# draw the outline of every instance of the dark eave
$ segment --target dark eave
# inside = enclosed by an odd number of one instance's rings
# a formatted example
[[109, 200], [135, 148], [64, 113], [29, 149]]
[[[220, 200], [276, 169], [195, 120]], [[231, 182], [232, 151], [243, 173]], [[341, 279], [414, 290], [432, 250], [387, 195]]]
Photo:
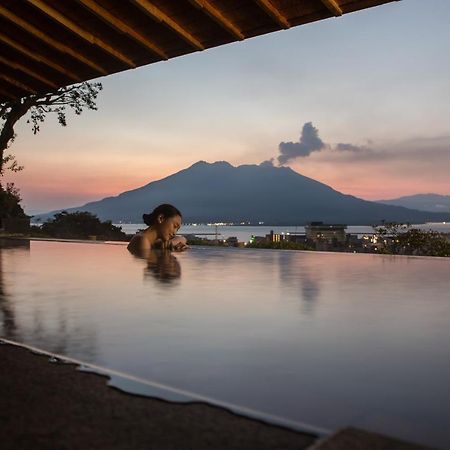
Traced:
[[56, 88], [172, 58], [194, 52], [328, 18], [334, 17], [398, 0], [0, 0], [0, 103], [35, 93], [45, 93]]

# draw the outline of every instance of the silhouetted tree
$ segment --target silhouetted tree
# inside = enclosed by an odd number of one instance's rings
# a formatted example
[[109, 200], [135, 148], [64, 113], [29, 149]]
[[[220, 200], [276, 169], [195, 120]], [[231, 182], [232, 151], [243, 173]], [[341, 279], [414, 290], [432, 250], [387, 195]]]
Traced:
[[13, 183], [8, 183], [5, 190], [0, 182], [0, 223], [1, 219], [8, 218], [27, 217], [23, 209], [20, 204], [21, 200], [19, 190], [15, 187]]
[[429, 256], [435, 256], [450, 257], [450, 243], [441, 233], [430, 230], [422, 230], [413, 228], [408, 224], [387, 223], [382, 226], [374, 228], [377, 235], [381, 241], [385, 241], [384, 252], [392, 254], [416, 255]]
[[68, 106], [79, 116], [86, 109], [97, 110], [96, 99], [98, 94], [102, 89], [101, 83], [91, 83], [85, 82], [80, 84], [60, 88], [55, 91], [43, 94], [30, 95], [14, 101], [11, 101], [0, 104], [0, 175], [2, 175], [5, 169], [16, 171], [20, 170], [24, 167], [19, 166], [13, 154], [5, 154], [6, 150], [10, 147], [15, 137], [14, 127], [19, 120], [30, 111], [30, 118], [26, 121], [31, 124], [33, 133], [36, 134], [40, 129], [40, 124], [44, 122], [47, 114], [56, 114], [58, 121], [62, 126], [66, 126], [66, 115]]
[[91, 236], [95, 236], [99, 239], [106, 240], [126, 240], [127, 236], [122, 232], [121, 228], [112, 225], [111, 221], [101, 222], [96, 215], [86, 212], [79, 212], [69, 213], [65, 211], [54, 215], [54, 219], [46, 221], [38, 230], [39, 234], [51, 237], [74, 239], [87, 239]]

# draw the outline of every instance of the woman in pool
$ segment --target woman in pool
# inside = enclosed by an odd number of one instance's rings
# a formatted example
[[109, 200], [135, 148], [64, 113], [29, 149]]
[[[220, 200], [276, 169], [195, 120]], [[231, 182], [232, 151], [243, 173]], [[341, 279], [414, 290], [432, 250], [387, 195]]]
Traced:
[[154, 209], [152, 213], [143, 215], [143, 219], [148, 228], [141, 232], [136, 234], [131, 240], [127, 248], [131, 253], [138, 254], [144, 254], [154, 248], [158, 248], [182, 251], [188, 248], [185, 237], [179, 236], [175, 236], [182, 223], [182, 216], [179, 210], [173, 206], [168, 204], [162, 204]]

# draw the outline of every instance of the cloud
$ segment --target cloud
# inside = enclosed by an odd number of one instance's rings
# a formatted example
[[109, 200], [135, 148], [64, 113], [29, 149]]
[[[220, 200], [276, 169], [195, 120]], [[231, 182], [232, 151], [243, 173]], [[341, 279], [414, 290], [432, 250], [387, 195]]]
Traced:
[[279, 150], [280, 154], [277, 159], [280, 165], [283, 165], [295, 158], [308, 156], [313, 152], [321, 151], [328, 146], [319, 138], [318, 129], [313, 126], [311, 122], [304, 123], [299, 141], [300, 142], [281, 142], [279, 145]]
[[386, 142], [382, 144], [376, 144], [372, 142], [370, 147], [350, 144], [344, 144], [340, 143], [330, 147], [333, 151], [327, 152], [323, 154], [323, 161], [327, 161], [346, 164], [351, 163], [392, 164], [395, 163], [422, 166], [435, 165], [437, 171], [441, 169], [440, 164], [447, 165], [450, 163], [450, 136], [441, 136], [439, 137], [417, 138], [400, 141], [396, 141]]
[[364, 146], [347, 143], [339, 143], [333, 146], [329, 146], [332, 151], [326, 156], [330, 159], [337, 159], [349, 162], [350, 161], [374, 160], [386, 158], [386, 152], [382, 150], [371, 147]]
[[[383, 156], [366, 146], [361, 146], [348, 143], [340, 143], [333, 145], [323, 142], [319, 135], [318, 129], [313, 126], [311, 122], [307, 122], [303, 126], [299, 142], [281, 142], [279, 145], [279, 154], [277, 159], [279, 164], [283, 165], [299, 157], [304, 158], [308, 157], [314, 152], [319, 152], [323, 150], [327, 150], [326, 157], [332, 159], [335, 157], [340, 158], [345, 156], [345, 159], [367, 159], [379, 157]], [[269, 160], [273, 165], [273, 158]]]
[[351, 144], [345, 143], [339, 143], [335, 146], [335, 150], [338, 151], [346, 152], [361, 153], [367, 152], [369, 149], [366, 147], [359, 146]]
[[[307, 122], [303, 126], [299, 142], [280, 142], [279, 147], [279, 154], [277, 158], [279, 165], [284, 165], [292, 162], [298, 158], [302, 158], [306, 163], [306, 159], [313, 154], [319, 154], [311, 163], [318, 163], [322, 164], [331, 163], [346, 165], [351, 164], [359, 167], [368, 166], [375, 167], [382, 164], [385, 168], [387, 164], [400, 168], [407, 167], [415, 172], [417, 167], [434, 167], [435, 171], [440, 172], [443, 166], [447, 167], [450, 162], [450, 135], [430, 137], [417, 137], [406, 140], [387, 141], [380, 143], [369, 140], [363, 145], [342, 142], [334, 144], [324, 142], [319, 136], [319, 130], [313, 126], [311, 122]], [[273, 164], [274, 158], [261, 164]]]

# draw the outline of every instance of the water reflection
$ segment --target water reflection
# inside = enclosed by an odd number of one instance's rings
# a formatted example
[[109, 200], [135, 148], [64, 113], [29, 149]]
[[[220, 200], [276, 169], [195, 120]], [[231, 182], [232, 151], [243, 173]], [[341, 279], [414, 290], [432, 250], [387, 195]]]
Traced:
[[18, 328], [15, 311], [10, 297], [7, 292], [6, 284], [4, 275], [3, 260], [4, 257], [2, 249], [17, 249], [29, 251], [30, 249], [30, 243], [28, 240], [8, 239], [0, 239], [0, 307], [2, 330], [2, 335], [8, 339], [14, 340], [16, 339], [20, 339], [20, 334]]
[[153, 249], [149, 250], [136, 252], [136, 251], [131, 252], [135, 257], [146, 262], [146, 266], [144, 270], [144, 279], [153, 279], [163, 284], [169, 285], [181, 277], [181, 266], [178, 260], [171, 251], [162, 249]]
[[176, 257], [169, 250], [162, 248], [162, 244], [155, 248], [143, 250], [139, 248], [127, 247], [127, 250], [134, 256], [139, 259], [145, 260], [148, 264], [144, 270], [144, 279], [154, 279], [164, 284], [172, 284], [173, 282], [181, 277], [181, 267]]
[[[86, 361], [94, 360], [96, 356], [96, 332], [95, 328], [85, 324], [73, 323], [72, 311], [68, 310], [64, 302], [58, 302], [56, 307], [48, 311], [40, 302], [47, 299], [48, 294], [44, 287], [41, 291], [39, 286], [33, 285], [35, 297], [40, 298], [41, 301], [32, 301], [26, 312], [23, 308], [30, 298], [26, 294], [25, 303], [20, 303], [22, 285], [17, 286], [15, 277], [17, 270], [30, 263], [30, 240], [6, 239], [0, 239], [0, 337], [19, 342], [32, 342], [36, 347], [44, 348], [53, 353], [66, 354], [70, 351], [83, 356]], [[55, 285], [58, 285], [58, 277], [54, 276]]]
[[13, 249], [30, 250], [30, 241], [28, 240], [16, 239], [10, 239], [0, 238], [0, 250], [3, 249]]
[[3, 264], [2, 260], [3, 258], [2, 251], [0, 248], [0, 301], [1, 325], [2, 325], [1, 332], [2, 335], [9, 339], [15, 339], [16, 335], [17, 327], [15, 317], [14, 310], [9, 300], [8, 293], [7, 295], [3, 274]]
[[175, 256], [169, 251], [152, 251], [147, 257], [147, 266], [144, 273], [144, 277], [152, 277], [161, 283], [170, 284], [181, 277], [181, 265]]
[[320, 272], [313, 266], [314, 261], [305, 254], [302, 259], [302, 254], [295, 254], [287, 252], [280, 252], [278, 263], [279, 275], [281, 283], [282, 289], [296, 292], [299, 298], [301, 307], [301, 313], [307, 315], [313, 314], [316, 309], [321, 289], [321, 285]]
[[67, 352], [74, 352], [87, 361], [94, 361], [97, 354], [97, 334], [94, 327], [83, 323], [74, 323], [71, 316], [73, 313], [62, 303], [52, 312], [54, 317], [49, 317], [47, 311], [37, 304], [31, 313], [32, 320], [28, 328], [23, 333], [27, 340], [31, 340], [38, 348], [50, 349], [50, 352], [58, 354], [67, 354]]
[[320, 286], [318, 277], [316, 279], [310, 274], [304, 274], [302, 282], [302, 312], [306, 314], [311, 314], [314, 312], [316, 305], [320, 292]]

